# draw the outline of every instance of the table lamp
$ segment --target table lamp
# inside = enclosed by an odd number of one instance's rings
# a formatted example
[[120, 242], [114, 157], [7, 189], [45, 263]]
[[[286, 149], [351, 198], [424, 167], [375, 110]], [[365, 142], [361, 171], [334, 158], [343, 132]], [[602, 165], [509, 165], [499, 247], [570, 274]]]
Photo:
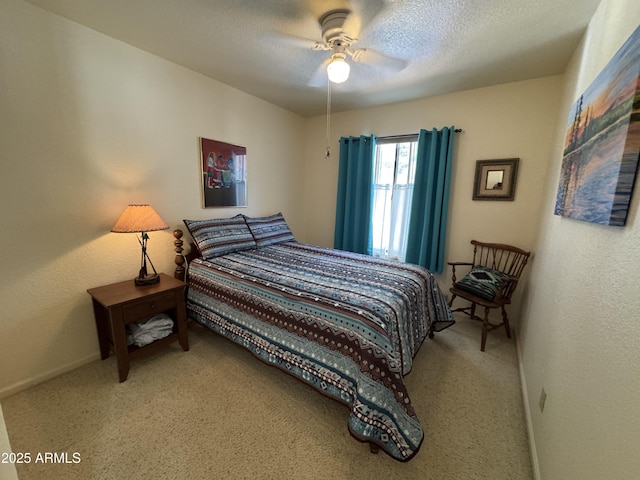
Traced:
[[[159, 282], [159, 277], [147, 253], [147, 242], [149, 238], [147, 232], [168, 229], [169, 227], [153, 208], [147, 204], [130, 204], [124, 211], [118, 219], [111, 231], [118, 233], [140, 233], [142, 237], [138, 238], [142, 251], [141, 264], [138, 277], [133, 280], [137, 286], [151, 285]], [[153, 271], [152, 275], [147, 272], [147, 260]]]

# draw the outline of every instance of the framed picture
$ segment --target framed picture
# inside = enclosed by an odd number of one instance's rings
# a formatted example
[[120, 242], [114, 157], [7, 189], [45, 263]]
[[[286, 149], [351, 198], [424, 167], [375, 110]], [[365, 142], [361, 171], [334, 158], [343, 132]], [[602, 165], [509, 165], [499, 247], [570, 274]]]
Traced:
[[215, 140], [200, 138], [200, 145], [201, 149], [200, 162], [202, 175], [201, 184], [203, 195], [203, 208], [214, 207], [247, 207], [246, 170], [246, 147], [235, 145]]
[[622, 46], [571, 108], [568, 116], [562, 163], [554, 213], [561, 216], [604, 225], [625, 226], [637, 172], [640, 148], [640, 26]]
[[473, 200], [514, 200], [519, 158], [512, 158], [510, 159], [484, 160], [477, 160], [476, 167], [473, 196]]

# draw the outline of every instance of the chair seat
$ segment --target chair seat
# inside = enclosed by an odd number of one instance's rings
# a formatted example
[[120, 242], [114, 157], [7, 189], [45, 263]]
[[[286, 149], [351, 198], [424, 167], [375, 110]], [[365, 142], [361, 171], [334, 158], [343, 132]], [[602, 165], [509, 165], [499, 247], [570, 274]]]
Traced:
[[488, 300], [482, 297], [475, 295], [472, 293], [454, 286], [450, 288], [450, 292], [464, 299], [481, 306], [491, 308], [498, 308], [504, 305], [511, 303], [509, 298], [503, 298], [499, 301], [493, 300]]

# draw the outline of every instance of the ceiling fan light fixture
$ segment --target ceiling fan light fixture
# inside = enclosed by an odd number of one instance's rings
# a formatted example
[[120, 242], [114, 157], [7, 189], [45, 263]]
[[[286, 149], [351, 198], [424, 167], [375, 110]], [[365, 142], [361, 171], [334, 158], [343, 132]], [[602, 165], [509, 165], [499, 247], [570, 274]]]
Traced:
[[327, 71], [328, 77], [330, 81], [337, 84], [345, 82], [349, 78], [350, 68], [349, 64], [346, 62], [344, 54], [337, 53], [337, 54], [332, 55], [331, 61], [327, 67]]

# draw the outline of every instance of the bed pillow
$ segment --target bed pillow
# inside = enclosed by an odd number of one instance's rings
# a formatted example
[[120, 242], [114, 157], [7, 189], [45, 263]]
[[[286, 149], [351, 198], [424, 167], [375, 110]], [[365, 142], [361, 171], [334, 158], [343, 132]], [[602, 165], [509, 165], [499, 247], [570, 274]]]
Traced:
[[273, 215], [265, 217], [244, 217], [249, 228], [258, 247], [266, 246], [284, 242], [296, 241], [281, 212]]
[[510, 278], [510, 276], [498, 271], [482, 266], [475, 266], [465, 277], [455, 284], [456, 287], [466, 291], [484, 299], [491, 301], [496, 297], [499, 288], [503, 280]]
[[242, 215], [237, 215], [231, 218], [200, 220], [183, 220], [203, 258], [209, 259], [221, 256], [226, 254], [249, 249], [256, 248], [256, 243]]

